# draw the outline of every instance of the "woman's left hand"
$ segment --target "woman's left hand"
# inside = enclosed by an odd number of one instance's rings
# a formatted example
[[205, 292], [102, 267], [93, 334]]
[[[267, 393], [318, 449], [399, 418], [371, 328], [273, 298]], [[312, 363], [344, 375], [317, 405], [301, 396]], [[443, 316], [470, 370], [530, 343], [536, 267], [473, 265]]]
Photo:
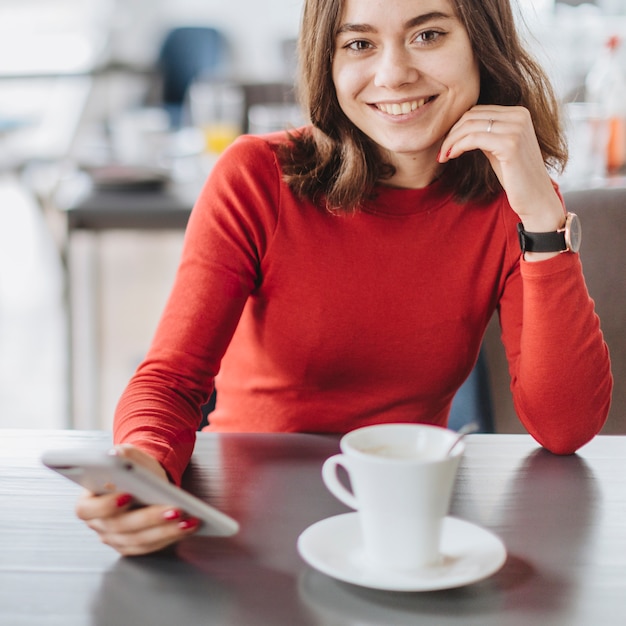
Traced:
[[526, 230], [533, 232], [549, 232], [561, 227], [564, 219], [563, 207], [550, 178], [544, 163], [530, 114], [526, 108], [518, 106], [476, 105], [467, 111], [451, 129], [442, 144], [439, 161], [444, 163], [469, 151], [479, 149], [485, 154], [507, 195], [510, 205], [519, 216]]

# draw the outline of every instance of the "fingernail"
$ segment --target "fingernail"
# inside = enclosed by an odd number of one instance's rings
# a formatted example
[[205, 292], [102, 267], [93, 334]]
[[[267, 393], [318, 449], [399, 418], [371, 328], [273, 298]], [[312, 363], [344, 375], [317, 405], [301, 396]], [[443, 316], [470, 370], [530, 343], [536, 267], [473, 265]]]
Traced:
[[176, 520], [180, 518], [181, 517], [181, 513], [179, 510], [175, 509], [171, 509], [166, 511], [163, 513], [163, 518], [170, 521]]
[[449, 148], [446, 153], [446, 158], [448, 158], [450, 156], [452, 149], [453, 148]]
[[182, 521], [178, 524], [179, 528], [183, 530], [189, 530], [194, 529], [198, 527], [201, 522], [196, 518], [191, 517]]
[[125, 506], [132, 500], [132, 496], [128, 494], [123, 494], [118, 497], [116, 501], [116, 505], [120, 508]]

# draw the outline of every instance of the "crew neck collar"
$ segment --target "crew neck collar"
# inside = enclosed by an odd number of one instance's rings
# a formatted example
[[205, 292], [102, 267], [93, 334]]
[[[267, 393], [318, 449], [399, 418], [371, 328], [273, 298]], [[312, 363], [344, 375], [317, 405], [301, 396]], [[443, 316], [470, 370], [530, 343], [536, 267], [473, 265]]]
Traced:
[[452, 191], [444, 186], [439, 178], [423, 188], [412, 189], [394, 187], [381, 184], [377, 184], [374, 189], [374, 197], [366, 202], [363, 207], [364, 212], [375, 214], [398, 215], [412, 215], [436, 210], [452, 198]]

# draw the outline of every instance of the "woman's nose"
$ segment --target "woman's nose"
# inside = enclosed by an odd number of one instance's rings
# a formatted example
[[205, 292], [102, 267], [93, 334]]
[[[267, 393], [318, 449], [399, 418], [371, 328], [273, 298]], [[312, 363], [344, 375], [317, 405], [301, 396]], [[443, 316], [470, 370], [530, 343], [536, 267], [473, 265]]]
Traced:
[[416, 80], [419, 75], [419, 72], [415, 64], [410, 51], [403, 47], [395, 47], [382, 50], [377, 60], [377, 64], [374, 81], [377, 87], [396, 88]]

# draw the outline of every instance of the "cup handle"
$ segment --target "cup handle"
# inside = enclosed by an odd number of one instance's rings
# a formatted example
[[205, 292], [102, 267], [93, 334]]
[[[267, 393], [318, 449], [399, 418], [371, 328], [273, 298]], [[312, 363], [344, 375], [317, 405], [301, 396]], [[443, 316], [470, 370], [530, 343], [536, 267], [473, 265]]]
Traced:
[[337, 454], [327, 459], [324, 463], [322, 469], [322, 477], [325, 484], [329, 491], [339, 500], [351, 508], [355, 510], [359, 508], [357, 500], [353, 493], [347, 490], [339, 480], [337, 474], [337, 467], [342, 466], [349, 475], [349, 471], [343, 454]]

